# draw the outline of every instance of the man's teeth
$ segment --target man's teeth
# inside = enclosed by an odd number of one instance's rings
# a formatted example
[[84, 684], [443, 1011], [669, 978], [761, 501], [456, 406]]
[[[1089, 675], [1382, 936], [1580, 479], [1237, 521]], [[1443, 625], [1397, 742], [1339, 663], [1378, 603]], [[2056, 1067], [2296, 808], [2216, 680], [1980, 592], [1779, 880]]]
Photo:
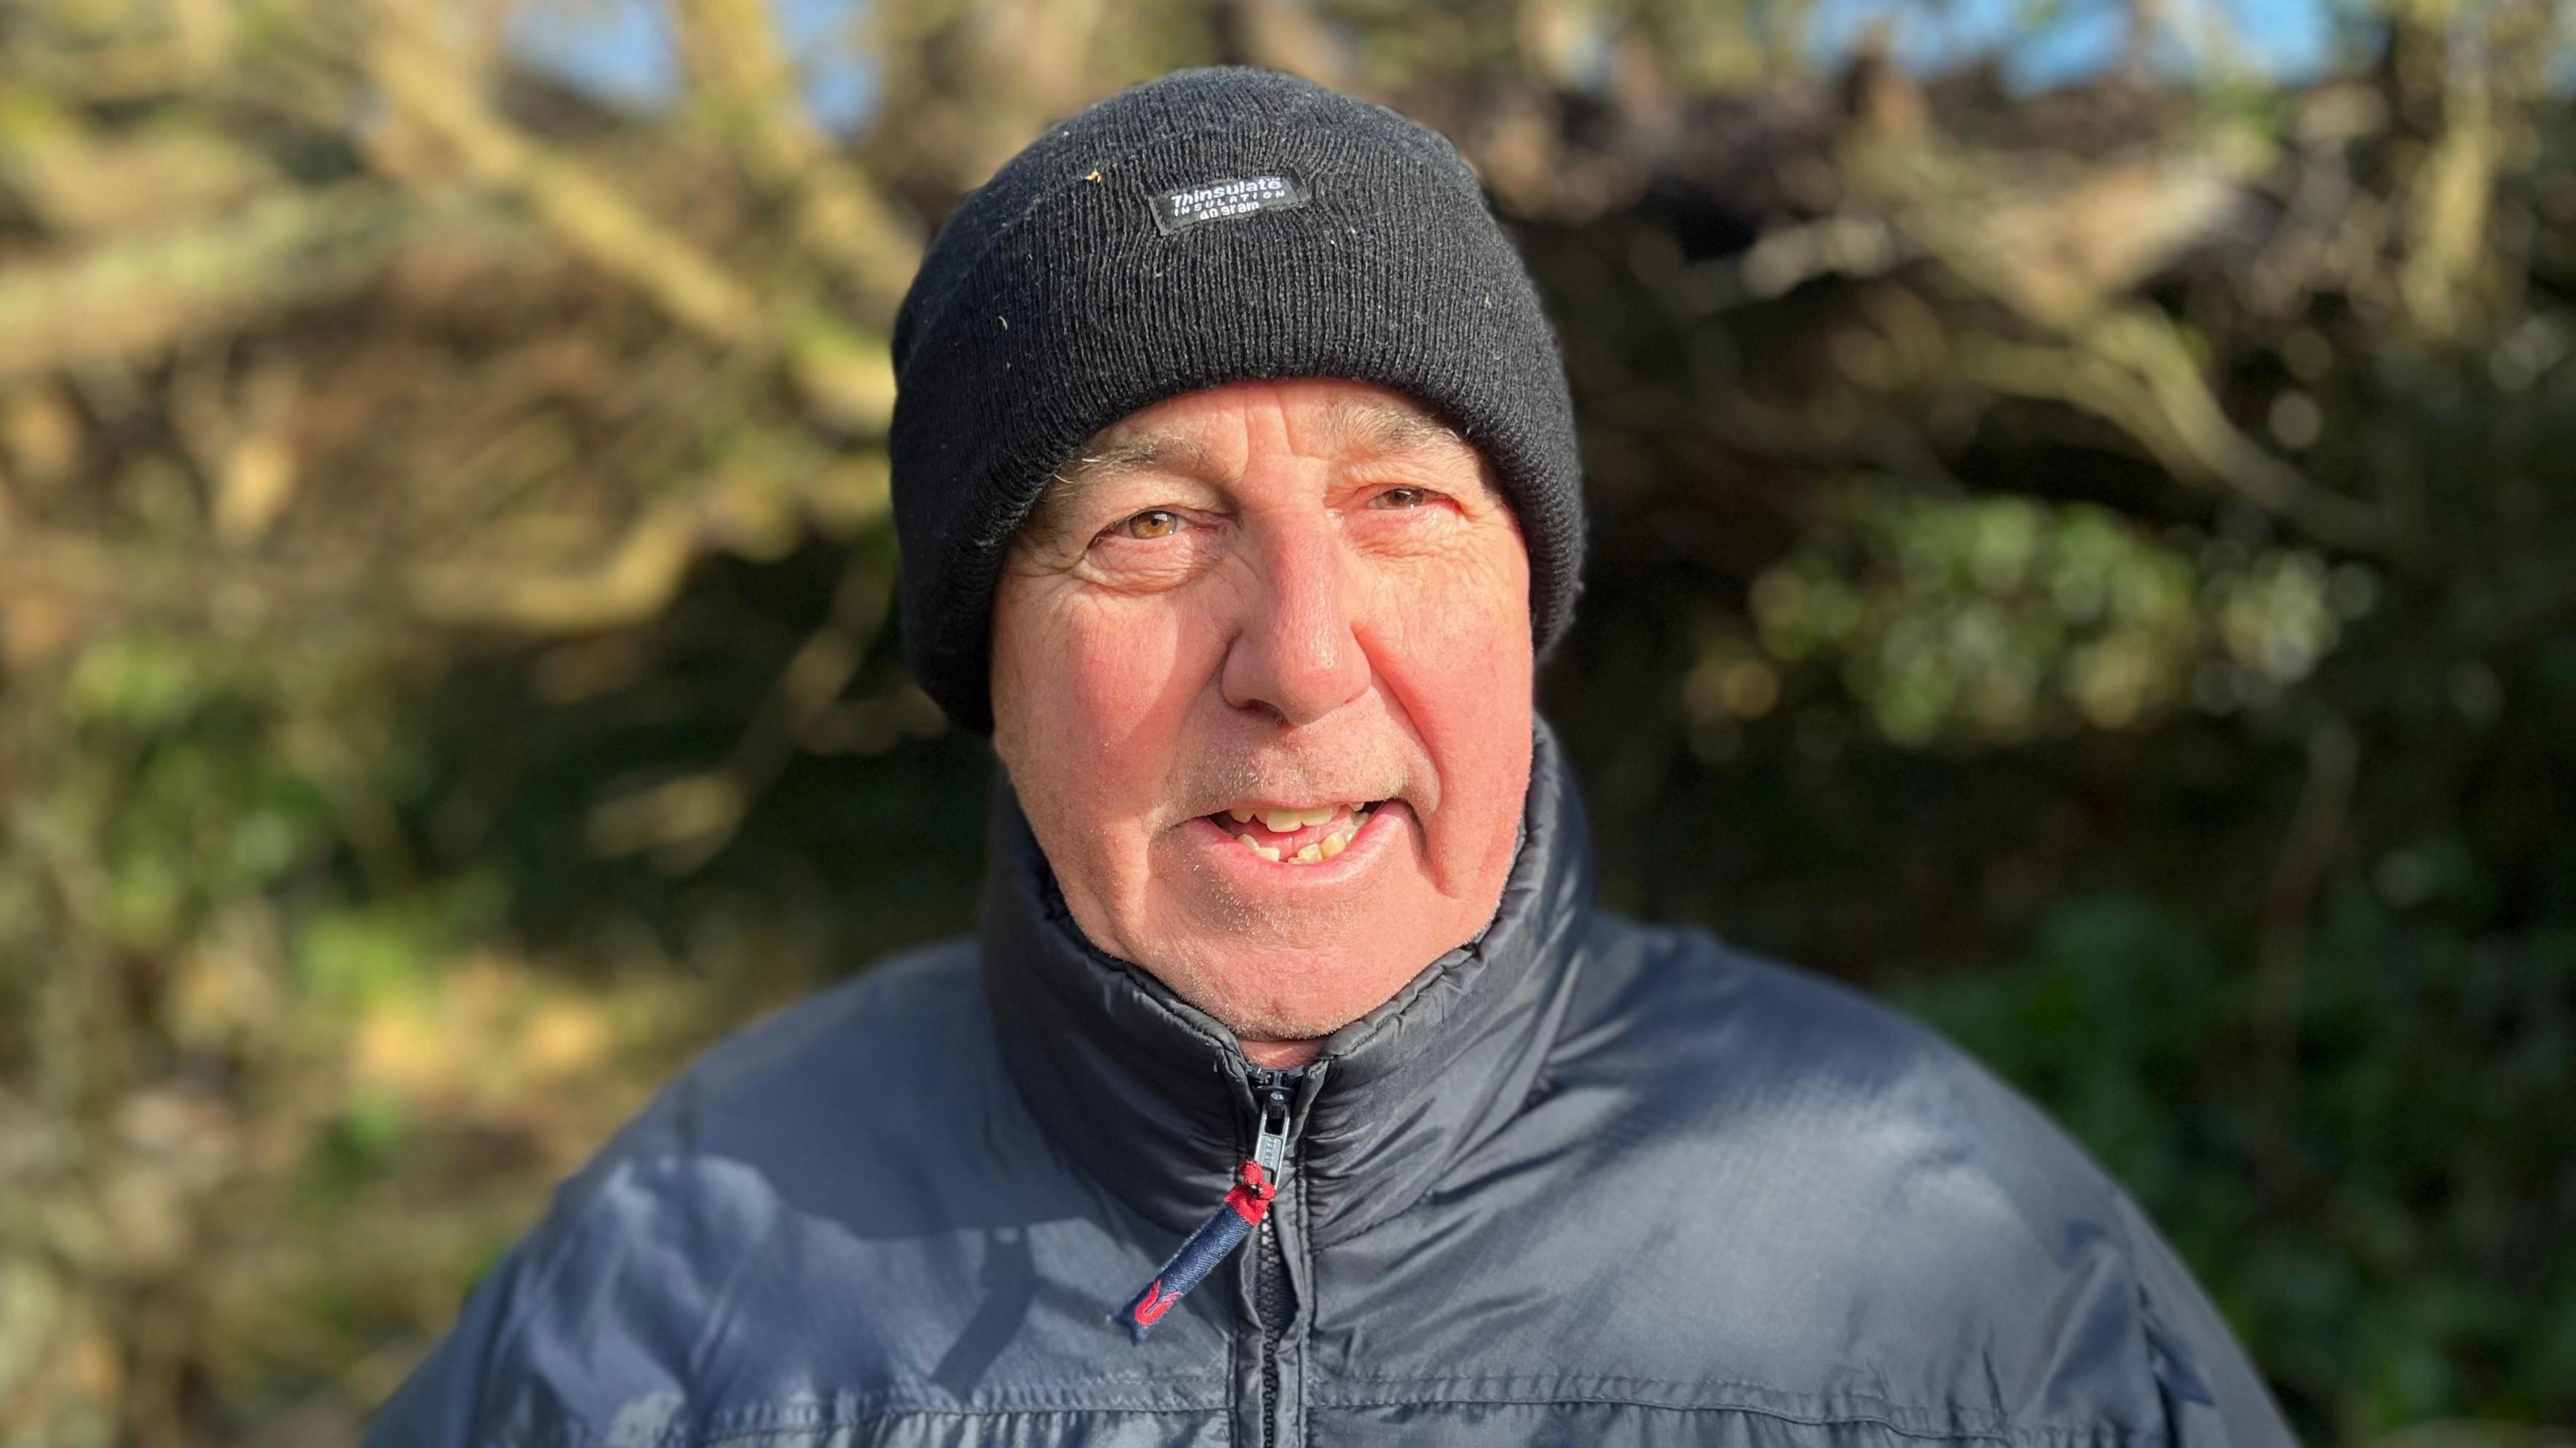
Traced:
[[[1355, 812], [1345, 827], [1315, 842], [1305, 845], [1293, 855], [1284, 857], [1286, 863], [1313, 864], [1332, 859], [1348, 848], [1352, 838], [1368, 818], [1367, 812]], [[1309, 811], [1262, 811], [1264, 823], [1275, 832], [1328, 822], [1341, 813], [1340, 806], [1328, 809]], [[1236, 836], [1238, 843], [1255, 855], [1274, 863], [1283, 862], [1283, 850], [1280, 846], [1260, 844], [1250, 833]], [[1240, 822], [1245, 822], [1253, 812], [1228, 810]]]
[[1341, 812], [1343, 806], [1335, 805], [1312, 809], [1271, 809], [1229, 808], [1226, 812], [1236, 823], [1247, 823], [1257, 816], [1272, 832], [1281, 832], [1328, 823]]

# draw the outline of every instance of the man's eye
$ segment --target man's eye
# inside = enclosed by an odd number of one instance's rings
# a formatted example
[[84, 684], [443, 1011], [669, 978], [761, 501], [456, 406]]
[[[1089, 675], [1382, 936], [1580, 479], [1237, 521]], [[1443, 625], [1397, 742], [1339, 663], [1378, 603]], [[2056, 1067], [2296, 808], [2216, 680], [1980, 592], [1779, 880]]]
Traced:
[[1438, 495], [1431, 490], [1418, 487], [1402, 486], [1388, 489], [1374, 496], [1369, 502], [1372, 507], [1392, 509], [1409, 509], [1421, 507], [1433, 501]]
[[1177, 514], [1167, 510], [1147, 510], [1126, 519], [1113, 527], [1112, 531], [1126, 537], [1141, 540], [1159, 539], [1178, 531], [1182, 521]]

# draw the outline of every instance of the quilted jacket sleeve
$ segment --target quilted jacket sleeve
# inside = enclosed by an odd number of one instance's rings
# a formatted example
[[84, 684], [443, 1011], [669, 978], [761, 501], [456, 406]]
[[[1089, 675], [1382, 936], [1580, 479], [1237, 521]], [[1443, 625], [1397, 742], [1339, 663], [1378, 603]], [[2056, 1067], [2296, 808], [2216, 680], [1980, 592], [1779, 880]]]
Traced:
[[2176, 1448], [2288, 1448], [2296, 1442], [2256, 1371], [2212, 1304], [2146, 1216], [2123, 1192], [2118, 1198], [2119, 1227], [2128, 1238], [2135, 1273], [2143, 1297], [2150, 1353]]
[[583, 1379], [585, 1363], [566, 1361], [538, 1322], [550, 1302], [597, 1287], [603, 1253], [613, 1258], [613, 1243], [601, 1243], [589, 1218], [593, 1200], [625, 1164], [640, 1156], [686, 1148], [693, 1119], [693, 1080], [684, 1074], [633, 1118], [575, 1174], [557, 1185], [544, 1218], [504, 1254], [471, 1291], [451, 1329], [370, 1420], [363, 1448], [510, 1448], [552, 1425], [561, 1370]]

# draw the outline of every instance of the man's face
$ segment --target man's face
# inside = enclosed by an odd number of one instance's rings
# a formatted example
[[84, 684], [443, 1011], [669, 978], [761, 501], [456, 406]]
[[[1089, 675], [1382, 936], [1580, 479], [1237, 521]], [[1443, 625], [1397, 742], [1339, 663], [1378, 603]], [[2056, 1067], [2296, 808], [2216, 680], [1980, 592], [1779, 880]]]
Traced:
[[1434, 958], [1473, 937], [1492, 915], [1512, 859], [1531, 759], [1533, 656], [1526, 555], [1516, 523], [1476, 452], [1399, 394], [1364, 383], [1320, 379], [1237, 384], [1169, 399], [1108, 428], [1061, 474], [1012, 544], [996, 596], [993, 645], [994, 742], [1076, 922], [1095, 944], [1144, 968], [1236, 1031], [1255, 1061], [1281, 1066], [1309, 1059], [1317, 1039], [1382, 1003]]

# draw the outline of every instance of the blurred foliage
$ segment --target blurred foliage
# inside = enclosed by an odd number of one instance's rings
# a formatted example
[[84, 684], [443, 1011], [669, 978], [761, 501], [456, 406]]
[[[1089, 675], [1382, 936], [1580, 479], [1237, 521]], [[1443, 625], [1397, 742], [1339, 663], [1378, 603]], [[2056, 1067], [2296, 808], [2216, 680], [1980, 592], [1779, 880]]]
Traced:
[[[1890, 62], [1882, 35], [1816, 69], [1796, 0], [952, 0], [859, 10], [817, 55], [793, 55], [766, 0], [666, 0], [678, 85], [666, 106], [621, 111], [524, 64], [512, 26], [605, 12], [586, 0], [20, 0], [0, 6], [0, 1444], [346, 1444], [560, 1178], [693, 1049], [754, 1015], [971, 916], [988, 754], [942, 727], [895, 659], [885, 503], [886, 329], [928, 228], [1051, 116], [1175, 64], [1252, 59], [1376, 95], [1456, 136], [1518, 231], [1564, 333], [1599, 528], [1584, 613], [1542, 690], [1589, 783], [1609, 900], [1887, 988], [2048, 1105], [2132, 1188], [2200, 1270], [2309, 1438], [2416, 1444], [2565, 1444], [2576, 1405], [2576, 670], [2576, 134], [2563, 87], [2568, 22], [2536, 0], [2343, 3], [2337, 65], [2285, 86], [2143, 3], [2111, 68], [2055, 91], [2013, 92], [1991, 59], [1925, 78]], [[827, 133], [798, 93], [826, 65], [865, 67], [875, 107], [857, 135]]]

